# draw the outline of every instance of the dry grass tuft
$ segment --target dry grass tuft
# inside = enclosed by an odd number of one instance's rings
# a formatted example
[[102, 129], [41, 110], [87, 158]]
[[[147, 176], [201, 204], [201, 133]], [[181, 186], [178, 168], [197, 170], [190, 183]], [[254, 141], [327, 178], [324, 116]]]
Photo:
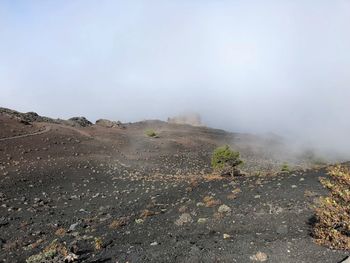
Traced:
[[241, 189], [239, 188], [235, 188], [237, 189], [232, 190], [232, 193], [227, 195], [227, 199], [232, 200], [236, 199], [238, 194], [241, 193]]
[[139, 217], [143, 219], [147, 219], [145, 218], [156, 215], [157, 213], [153, 211], [147, 210], [149, 209], [144, 209], [141, 213]]
[[117, 229], [128, 224], [130, 222], [130, 218], [128, 217], [123, 217], [113, 220], [109, 226], [110, 229]]
[[323, 245], [327, 246], [333, 249], [341, 249], [350, 250], [350, 169], [339, 166], [330, 168], [329, 173], [331, 179], [320, 178], [320, 181], [330, 192], [327, 197], [321, 197], [319, 200], [318, 205], [315, 209], [316, 215], [316, 223], [314, 227], [314, 233], [313, 233], [317, 243]]
[[55, 235], [61, 237], [62, 237], [66, 234], [66, 230], [63, 228], [59, 228], [55, 231]]
[[103, 246], [103, 241], [101, 237], [95, 237], [94, 242], [95, 251], [96, 250], [101, 250]]
[[214, 207], [221, 204], [223, 203], [219, 200], [214, 198], [215, 197], [210, 196], [206, 196], [203, 198], [203, 202], [205, 205], [205, 207]]
[[55, 252], [53, 253], [59, 254], [65, 256], [69, 255], [68, 254], [68, 251], [66, 247], [61, 243], [56, 240], [58, 239], [56, 239], [52, 241], [48, 246], [44, 248], [43, 252], [46, 253]]

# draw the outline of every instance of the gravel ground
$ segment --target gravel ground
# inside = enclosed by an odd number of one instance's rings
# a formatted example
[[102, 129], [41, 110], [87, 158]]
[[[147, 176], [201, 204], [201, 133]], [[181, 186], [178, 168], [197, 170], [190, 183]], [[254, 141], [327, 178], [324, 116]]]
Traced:
[[[243, 142], [250, 136], [227, 133], [220, 130], [171, 124], [153, 121], [125, 125], [125, 128], [109, 128], [93, 126], [84, 128], [74, 128], [52, 123], [33, 123], [35, 127], [50, 127], [48, 132], [33, 136], [0, 141], [0, 261], [6, 262], [63, 262], [65, 258], [67, 262], [205, 262], [327, 262], [332, 263], [339, 262], [348, 255], [343, 251], [335, 251], [316, 245], [310, 235], [313, 212], [310, 206], [325, 192], [318, 180], [319, 176], [325, 176], [325, 170], [311, 170], [286, 173], [273, 176], [245, 176], [234, 178], [221, 178], [210, 175], [210, 154], [216, 146], [228, 143], [243, 148]], [[263, 171], [270, 157], [256, 155], [249, 146], [243, 155], [250, 171], [259, 170], [259, 164], [264, 164]], [[27, 125], [19, 122], [6, 127], [7, 119], [3, 116], [0, 123], [3, 135], [11, 137], [12, 130], [3, 131], [9, 127], [23, 131]], [[159, 138], [148, 138], [143, 131], [150, 127], [157, 131]], [[271, 167], [277, 167], [283, 160], [273, 159]], [[37, 130], [31, 127], [27, 133]]]

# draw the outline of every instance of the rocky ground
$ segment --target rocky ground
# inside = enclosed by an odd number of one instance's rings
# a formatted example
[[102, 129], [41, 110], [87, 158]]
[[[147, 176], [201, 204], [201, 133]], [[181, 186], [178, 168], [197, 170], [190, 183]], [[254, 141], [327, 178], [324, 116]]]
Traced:
[[[310, 206], [325, 192], [318, 180], [319, 176], [325, 176], [325, 170], [303, 170], [275, 175], [282, 163], [287, 161], [292, 167], [305, 168], [304, 161], [276, 154], [275, 147], [279, 148], [280, 142], [262, 139], [249, 135], [227, 133], [221, 130], [151, 121], [130, 124], [110, 123], [103, 120], [103, 125], [87, 125], [81, 118], [77, 123], [36, 120], [23, 120], [23, 116], [3, 111], [0, 115], [0, 261], [6, 262], [231, 262], [339, 262], [346, 257], [346, 252], [330, 250], [315, 244], [310, 236], [313, 212]], [[243, 169], [247, 175], [234, 178], [222, 178], [211, 174], [210, 157], [214, 148], [227, 143], [240, 151], [245, 162]], [[155, 129], [159, 138], [146, 137], [144, 131], [149, 128]]]

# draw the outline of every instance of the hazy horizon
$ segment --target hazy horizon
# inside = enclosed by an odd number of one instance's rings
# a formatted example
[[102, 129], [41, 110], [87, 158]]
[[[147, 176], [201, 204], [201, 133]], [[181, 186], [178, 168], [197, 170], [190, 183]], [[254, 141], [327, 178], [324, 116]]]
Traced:
[[99, 118], [106, 118], [126, 122], [147, 119], [165, 119], [186, 112], [195, 112], [200, 114], [206, 125], [233, 131], [256, 133], [272, 132], [344, 153], [350, 153], [350, 124], [348, 120], [350, 91], [350, 51], [350, 1], [191, 1], [63, 1], [55, 2], [33, 1], [1, 1], [0, 6], [0, 66], [1, 106], [21, 111], [35, 111], [42, 115], [58, 118], [68, 118], [74, 116], [84, 116], [93, 121]]

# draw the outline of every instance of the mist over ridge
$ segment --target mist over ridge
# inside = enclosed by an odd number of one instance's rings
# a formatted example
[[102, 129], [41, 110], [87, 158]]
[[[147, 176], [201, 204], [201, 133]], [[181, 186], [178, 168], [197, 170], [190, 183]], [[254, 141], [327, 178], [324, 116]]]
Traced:
[[350, 34], [348, 26], [350, 22], [350, 2], [340, 1], [263, 1], [203, 1], [106, 1], [102, 3], [91, 1], [65, 1], [58, 3], [33, 3], [5, 1], [0, 4], [0, 64], [1, 106], [24, 111], [34, 111], [47, 116], [65, 118], [81, 115], [93, 120], [105, 118], [127, 122], [148, 119], [165, 119], [187, 111], [199, 113], [206, 125], [231, 131], [259, 134], [274, 133], [286, 137], [295, 145], [311, 145], [324, 151], [350, 156], [350, 123], [347, 118], [350, 111], [350, 76], [348, 72], [350, 65]]

